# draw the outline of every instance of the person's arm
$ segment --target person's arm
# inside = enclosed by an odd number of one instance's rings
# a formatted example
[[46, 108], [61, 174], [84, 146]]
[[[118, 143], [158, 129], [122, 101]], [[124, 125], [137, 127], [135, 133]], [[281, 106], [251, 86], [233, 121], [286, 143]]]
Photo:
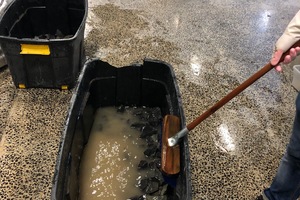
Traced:
[[[278, 63], [283, 53], [287, 51], [291, 46], [299, 40], [300, 40], [300, 11], [297, 12], [297, 13], [288, 25], [283, 34], [278, 40], [276, 43], [275, 48], [275, 52], [270, 62], [271, 62], [272, 65], [279, 65], [274, 68], [278, 71], [282, 70], [280, 65]], [[289, 53], [284, 59], [283, 63], [287, 64], [291, 62], [300, 52], [300, 47], [296, 47], [298, 48], [292, 48]]]

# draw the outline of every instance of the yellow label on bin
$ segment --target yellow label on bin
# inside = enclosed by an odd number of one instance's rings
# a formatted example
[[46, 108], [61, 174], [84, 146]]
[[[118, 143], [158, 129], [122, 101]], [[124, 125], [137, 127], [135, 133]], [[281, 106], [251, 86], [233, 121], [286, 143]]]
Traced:
[[21, 44], [21, 50], [20, 54], [27, 54], [44, 55], [50, 55], [50, 50], [49, 45], [43, 45], [27, 44]]
[[25, 84], [19, 84], [19, 88], [21, 89], [25, 89], [26, 88]]
[[63, 90], [68, 90], [68, 85], [62, 85], [61, 88]]

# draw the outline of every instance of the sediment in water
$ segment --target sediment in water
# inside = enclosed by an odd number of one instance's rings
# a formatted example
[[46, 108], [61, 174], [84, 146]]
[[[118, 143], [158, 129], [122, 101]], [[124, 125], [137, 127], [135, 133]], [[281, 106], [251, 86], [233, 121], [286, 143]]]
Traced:
[[90, 199], [89, 200], [101, 198], [102, 199], [129, 199], [133, 200], [152, 199], [168, 199], [168, 194], [172, 189], [171, 185], [167, 184], [160, 170], [160, 154], [161, 122], [162, 120], [160, 108], [132, 107], [121, 106], [117, 108], [113, 107], [98, 109], [95, 117], [88, 144], [86, 146], [82, 158], [80, 169], [80, 200]]

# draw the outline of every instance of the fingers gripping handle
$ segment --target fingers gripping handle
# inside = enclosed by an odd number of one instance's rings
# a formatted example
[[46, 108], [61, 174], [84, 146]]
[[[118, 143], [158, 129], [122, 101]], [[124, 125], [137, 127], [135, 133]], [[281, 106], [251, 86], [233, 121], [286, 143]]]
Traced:
[[285, 52], [283, 54], [276, 64], [273, 65], [275, 66], [279, 64], [279, 63], [283, 62], [286, 56], [289, 55], [290, 49], [298, 47], [300, 47], [300, 41], [299, 39], [296, 43]]

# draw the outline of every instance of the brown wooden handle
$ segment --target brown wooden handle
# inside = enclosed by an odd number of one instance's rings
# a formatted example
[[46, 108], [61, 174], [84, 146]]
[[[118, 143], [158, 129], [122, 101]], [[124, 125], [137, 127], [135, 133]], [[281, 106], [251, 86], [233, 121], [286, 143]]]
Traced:
[[[204, 120], [207, 118], [232, 99], [235, 97], [244, 90], [268, 72], [275, 67], [268, 63], [261, 69], [245, 81], [235, 89], [216, 103], [216, 104], [211, 107], [201, 115], [193, 121], [186, 126], [189, 131], [193, 129]], [[283, 54], [279, 62], [279, 63], [283, 61], [285, 56], [289, 54], [290, 49], [300, 46], [300, 40], [294, 44], [291, 48]]]

